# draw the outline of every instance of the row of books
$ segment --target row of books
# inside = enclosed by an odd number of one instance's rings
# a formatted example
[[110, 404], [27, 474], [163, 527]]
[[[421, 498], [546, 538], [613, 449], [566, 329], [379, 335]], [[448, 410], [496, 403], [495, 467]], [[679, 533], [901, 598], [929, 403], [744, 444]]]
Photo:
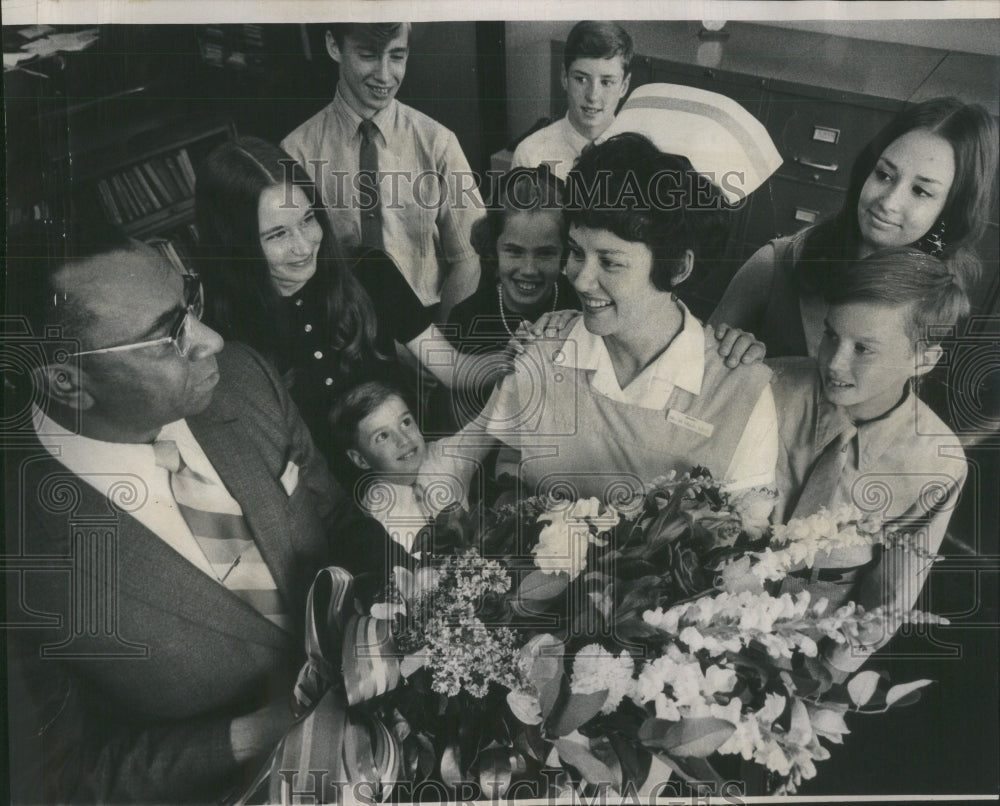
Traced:
[[14, 205], [7, 206], [7, 226], [12, 227], [19, 226], [28, 222], [39, 221], [45, 222], [52, 219], [50, 208], [46, 201], [42, 200], [34, 204]]
[[102, 208], [108, 219], [118, 225], [127, 224], [191, 198], [194, 192], [195, 175], [192, 163], [186, 149], [182, 148], [175, 153], [156, 157], [121, 170], [96, 182]]
[[245, 69], [249, 67], [259, 67], [264, 64], [263, 51], [265, 43], [263, 29], [260, 24], [244, 24], [242, 25], [214, 25], [204, 26], [199, 33], [199, 42], [202, 58], [211, 65]]

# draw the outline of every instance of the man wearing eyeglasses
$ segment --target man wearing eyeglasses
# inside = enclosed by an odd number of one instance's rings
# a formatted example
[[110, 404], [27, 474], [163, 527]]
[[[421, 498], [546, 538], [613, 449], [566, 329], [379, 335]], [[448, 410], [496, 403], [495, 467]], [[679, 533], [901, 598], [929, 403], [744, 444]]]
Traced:
[[[288, 700], [302, 658], [304, 601], [313, 575], [324, 565], [345, 563], [350, 541], [385, 541], [381, 527], [360, 515], [331, 478], [275, 371], [246, 346], [227, 343], [200, 320], [203, 302], [197, 277], [181, 275], [151, 248], [135, 241], [111, 240], [77, 253], [78, 257], [33, 280], [39, 292], [31, 312], [36, 335], [58, 326], [80, 349], [45, 346], [46, 360], [32, 373], [42, 394], [31, 409], [37, 445], [8, 459], [8, 479], [17, 479], [20, 510], [8, 522], [8, 542], [35, 563], [18, 577], [8, 600], [9, 615], [34, 614], [33, 627], [10, 631], [12, 783], [19, 802], [113, 801], [208, 802], [236, 794], [292, 721]], [[48, 491], [56, 482], [74, 489], [68, 500]]]

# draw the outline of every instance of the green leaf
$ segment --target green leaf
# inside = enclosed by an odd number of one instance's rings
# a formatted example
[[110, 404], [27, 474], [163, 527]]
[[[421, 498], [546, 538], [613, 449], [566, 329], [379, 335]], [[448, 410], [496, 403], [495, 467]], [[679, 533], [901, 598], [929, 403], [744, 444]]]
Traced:
[[533, 637], [523, 649], [522, 653], [528, 652], [534, 656], [528, 674], [529, 681], [539, 693], [539, 702], [543, 719], [549, 716], [559, 696], [563, 678], [563, 657], [564, 647], [561, 641], [548, 634], [541, 634]]
[[592, 755], [607, 766], [612, 774], [612, 786], [616, 792], [622, 792], [623, 775], [622, 764], [618, 754], [607, 736], [591, 737], [589, 750]]
[[833, 680], [830, 670], [821, 658], [815, 657], [807, 657], [804, 661], [804, 668], [809, 677], [816, 681], [818, 685], [815, 693], [819, 694], [823, 694], [830, 690], [833, 685]]
[[562, 662], [560, 659], [560, 670], [558, 675], [548, 681], [540, 691], [539, 698], [540, 706], [544, 723], [556, 711], [560, 702], [566, 699], [565, 695], [568, 688], [568, 684], [565, 676], [562, 671]]
[[646, 746], [666, 750], [675, 755], [680, 756], [706, 757], [717, 750], [735, 731], [735, 726], [730, 722], [712, 717], [685, 719], [675, 723], [656, 719], [647, 720], [640, 728], [638, 737]]
[[619, 606], [621, 610], [634, 609], [653, 609], [663, 583], [660, 577], [655, 575], [648, 575], [619, 587], [619, 593], [624, 586], [624, 595]]
[[550, 728], [554, 734], [561, 737], [573, 732], [583, 725], [599, 713], [607, 698], [608, 690], [604, 689], [590, 694], [571, 693], [553, 721]]
[[629, 783], [636, 788], [640, 787], [648, 778], [652, 762], [652, 754], [646, 750], [635, 746], [630, 742], [625, 740], [619, 735], [615, 733], [610, 733], [608, 738], [619, 759], [622, 770], [623, 783], [626, 787]]
[[794, 685], [794, 693], [800, 696], [808, 696], [814, 693], [820, 688], [822, 681], [815, 679], [805, 672], [801, 671], [794, 671], [789, 676]]
[[524, 755], [528, 756], [543, 764], [549, 751], [542, 736], [540, 726], [534, 725], [522, 725], [519, 728], [515, 741], [515, 745]]
[[569, 576], [564, 572], [559, 572], [555, 574], [549, 574], [535, 569], [522, 580], [516, 594], [517, 600], [548, 601], [562, 594], [569, 585]]
[[561, 761], [574, 767], [587, 782], [595, 786], [605, 785], [609, 787], [615, 787], [615, 777], [609, 768], [590, 753], [588, 749], [576, 742], [566, 739], [559, 739], [554, 742]]
[[643, 620], [642, 618], [631, 615], [614, 622], [615, 636], [621, 641], [628, 641], [633, 639], [654, 638], [663, 638], [663, 633]]
[[511, 755], [511, 748], [499, 746], [493, 746], [483, 750], [480, 754], [479, 761], [479, 782], [483, 793], [493, 798], [502, 798], [509, 787], [512, 778]]
[[667, 516], [669, 505], [657, 517], [650, 526], [647, 535], [647, 549], [644, 555], [648, 558], [655, 555], [658, 550], [664, 545], [675, 541], [688, 530], [691, 522], [689, 517], [680, 513], [673, 513]]
[[434, 769], [435, 759], [433, 744], [425, 734], [411, 733], [403, 744], [406, 766], [412, 780], [421, 781], [430, 776]]
[[892, 686], [887, 693], [885, 698], [887, 707], [892, 707], [895, 703], [901, 706], [911, 704], [919, 699], [919, 695], [915, 698], [908, 698], [904, 703], [903, 701], [908, 695], [934, 682], [932, 680], [922, 679], [908, 683]]
[[464, 780], [461, 765], [461, 755], [460, 750], [457, 744], [450, 744], [445, 749], [442, 755], [440, 764], [442, 781], [447, 785], [454, 786]]
[[872, 671], [865, 671], [857, 674], [848, 681], [847, 686], [848, 692], [854, 704], [860, 707], [868, 703], [876, 691], [880, 677], [879, 673]]

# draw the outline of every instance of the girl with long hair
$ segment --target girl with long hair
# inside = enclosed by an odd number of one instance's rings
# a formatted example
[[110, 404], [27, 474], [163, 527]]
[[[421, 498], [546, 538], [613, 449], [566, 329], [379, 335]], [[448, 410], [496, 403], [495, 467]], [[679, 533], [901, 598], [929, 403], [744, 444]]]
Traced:
[[815, 355], [823, 332], [824, 286], [834, 266], [864, 257], [880, 249], [913, 246], [944, 261], [968, 290], [974, 286], [982, 269], [972, 246], [984, 231], [997, 171], [998, 134], [996, 121], [983, 107], [944, 97], [919, 103], [900, 113], [865, 148], [854, 163], [843, 208], [835, 216], [795, 235], [770, 241], [754, 254], [734, 277], [709, 321], [749, 330], [766, 344], [768, 356]]

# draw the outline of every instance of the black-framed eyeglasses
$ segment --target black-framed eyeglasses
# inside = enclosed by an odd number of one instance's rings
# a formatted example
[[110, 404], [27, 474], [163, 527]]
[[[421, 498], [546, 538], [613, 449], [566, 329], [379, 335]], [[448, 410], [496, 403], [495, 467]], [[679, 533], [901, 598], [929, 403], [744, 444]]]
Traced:
[[172, 344], [180, 357], [186, 357], [191, 347], [190, 316], [200, 321], [204, 312], [204, 295], [201, 281], [198, 275], [193, 273], [182, 274], [184, 285], [184, 310], [179, 312], [169, 331], [169, 335], [155, 339], [127, 344], [82, 351], [70, 355], [78, 356], [122, 352], [148, 347]]

